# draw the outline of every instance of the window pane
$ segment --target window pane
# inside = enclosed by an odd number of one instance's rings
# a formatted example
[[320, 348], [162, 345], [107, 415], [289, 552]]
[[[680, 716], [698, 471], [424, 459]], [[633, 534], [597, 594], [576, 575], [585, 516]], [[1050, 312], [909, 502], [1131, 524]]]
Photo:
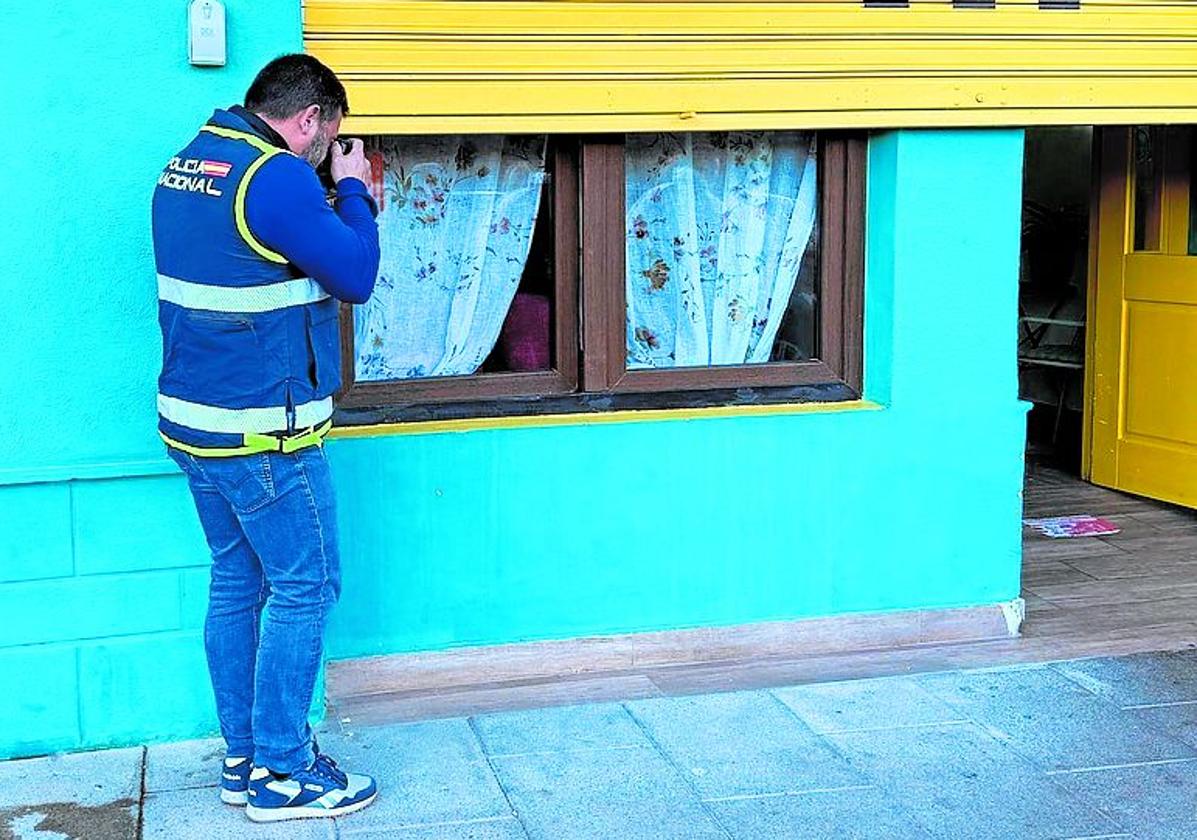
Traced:
[[1187, 254], [1191, 255], [1197, 255], [1197, 129], [1190, 128], [1188, 132], [1190, 143], [1189, 170], [1190, 179], [1189, 200], [1189, 229]]
[[626, 214], [627, 367], [631, 369], [737, 365], [809, 358], [816, 353], [818, 189], [815, 135], [810, 132], [750, 132], [629, 134], [625, 146]]
[[438, 137], [385, 137], [373, 139], [370, 151], [381, 208], [378, 217], [382, 258], [375, 295], [355, 311], [355, 373], [357, 381], [398, 380], [437, 376], [467, 376], [477, 372], [545, 370], [551, 368], [553, 275], [552, 206], [545, 166], [545, 136], [442, 136]]
[[1139, 126], [1134, 129], [1134, 251], [1160, 251], [1162, 193], [1164, 165], [1163, 159], [1164, 137], [1162, 129], [1157, 126]]

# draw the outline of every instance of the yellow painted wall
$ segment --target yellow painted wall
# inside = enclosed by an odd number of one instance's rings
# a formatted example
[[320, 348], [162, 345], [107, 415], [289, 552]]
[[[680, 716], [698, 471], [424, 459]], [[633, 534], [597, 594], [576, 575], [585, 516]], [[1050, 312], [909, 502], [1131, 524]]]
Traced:
[[1036, 3], [1000, 1], [994, 9], [955, 8], [949, 0], [916, 0], [907, 8], [867, 8], [859, 1], [744, 2], [523, 0], [305, 0], [304, 47], [331, 65], [347, 83], [354, 115], [348, 128], [359, 132], [604, 131], [803, 127], [876, 127], [1197, 122], [1197, 4], [1147, 0], [1083, 0], [1080, 9], [1040, 9]]

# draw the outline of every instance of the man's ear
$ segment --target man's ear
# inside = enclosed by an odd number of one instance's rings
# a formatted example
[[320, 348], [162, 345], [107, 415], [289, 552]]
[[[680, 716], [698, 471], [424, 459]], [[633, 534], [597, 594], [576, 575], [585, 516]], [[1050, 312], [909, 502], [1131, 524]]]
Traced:
[[311, 134], [315, 132], [318, 127], [321, 114], [321, 110], [320, 106], [316, 104], [312, 104], [299, 113], [299, 126], [304, 134]]

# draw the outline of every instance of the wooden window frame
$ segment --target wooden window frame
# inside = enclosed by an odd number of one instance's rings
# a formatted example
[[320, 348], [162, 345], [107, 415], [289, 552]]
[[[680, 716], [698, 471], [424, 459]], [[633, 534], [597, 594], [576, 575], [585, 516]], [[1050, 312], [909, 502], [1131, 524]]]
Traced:
[[819, 134], [820, 247], [817, 358], [806, 361], [659, 369], [628, 369], [626, 365], [626, 243], [624, 146], [622, 136], [587, 139], [582, 144], [582, 217], [586, 222], [582, 233], [583, 357], [582, 384], [586, 391], [641, 393], [703, 389], [756, 388], [842, 383], [859, 396], [861, 389], [863, 345], [863, 256], [866, 138], [855, 134]]
[[349, 410], [394, 405], [546, 396], [575, 393], [578, 388], [578, 236], [579, 228], [578, 171], [575, 144], [551, 142], [549, 146], [552, 185], [555, 287], [553, 305], [553, 368], [547, 371], [486, 373], [481, 375], [436, 377], [358, 383], [355, 378], [354, 317], [352, 305], [342, 303], [340, 311], [342, 362], [342, 388], [338, 401], [340, 408]]
[[805, 361], [687, 368], [628, 370], [626, 366], [626, 290], [623, 135], [591, 135], [556, 139], [549, 144], [552, 163], [556, 286], [554, 302], [554, 369], [541, 372], [496, 373], [377, 382], [354, 382], [353, 307], [341, 306], [343, 388], [338, 399], [341, 425], [450, 417], [520, 415], [549, 409], [554, 413], [592, 412], [629, 407], [637, 408], [855, 399], [862, 394], [866, 135], [858, 132], [819, 132], [820, 264], [817, 322], [818, 358]]

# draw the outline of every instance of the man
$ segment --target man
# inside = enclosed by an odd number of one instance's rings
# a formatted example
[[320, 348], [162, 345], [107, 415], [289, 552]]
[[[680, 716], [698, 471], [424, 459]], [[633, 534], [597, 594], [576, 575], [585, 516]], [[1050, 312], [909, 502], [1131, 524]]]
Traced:
[[[224, 803], [245, 805], [250, 820], [263, 821], [340, 815], [366, 807], [376, 798], [376, 783], [368, 776], [344, 773], [318, 749], [306, 720], [322, 661], [325, 620], [340, 592], [340, 573], [332, 483], [321, 442], [331, 423], [332, 396], [340, 384], [338, 300], [362, 304], [373, 291], [379, 260], [376, 208], [365, 183], [370, 170], [359, 139], [346, 152], [334, 141], [348, 105], [344, 88], [332, 71], [308, 55], [287, 55], [270, 62], [249, 86], [244, 105], [218, 111], [164, 168], [153, 197], [153, 229], [164, 352], [158, 400], [160, 434], [188, 480], [212, 556], [210, 598], [203, 636], [221, 730], [227, 745], [219, 793]], [[315, 170], [329, 153], [336, 194], [331, 208]]]

